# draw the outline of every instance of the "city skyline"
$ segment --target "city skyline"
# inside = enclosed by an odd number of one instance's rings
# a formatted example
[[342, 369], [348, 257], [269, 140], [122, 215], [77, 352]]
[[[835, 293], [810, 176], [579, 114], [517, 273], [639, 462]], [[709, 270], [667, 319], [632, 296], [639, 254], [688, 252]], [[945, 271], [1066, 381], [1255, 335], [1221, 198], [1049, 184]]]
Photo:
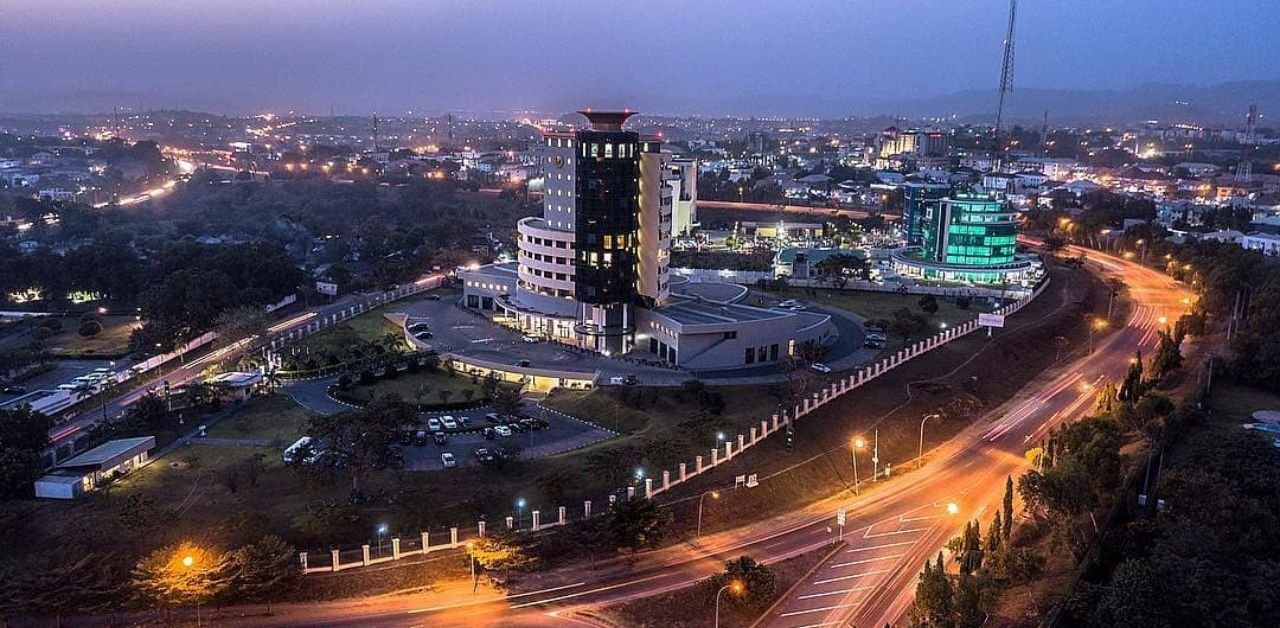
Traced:
[[[766, 5], [738, 11], [720, 1], [692, 5], [660, 2], [636, 6], [576, 2], [472, 4], [440, 1], [424, 6], [395, 0], [359, 5], [328, 3], [313, 10], [291, 0], [260, 7], [238, 0], [175, 9], [146, 0], [129, 0], [101, 6], [75, 0], [40, 2], [19, 0], [0, 29], [0, 47], [9, 69], [0, 80], [0, 110], [34, 112], [71, 110], [69, 103], [155, 108], [177, 107], [231, 113], [292, 109], [314, 113], [565, 110], [585, 102], [661, 113], [830, 116], [908, 113], [912, 102], [966, 91], [995, 91], [1007, 2], [914, 1], [889, 7], [867, 2], [807, 3], [801, 7]], [[1280, 27], [1280, 17], [1261, 2], [1242, 1], [1170, 8], [1153, 2], [1026, 4], [1019, 13], [1017, 75], [1010, 107], [1047, 96], [1043, 90], [1116, 90], [1151, 84], [1200, 86], [1235, 81], [1266, 81], [1278, 78], [1267, 62], [1280, 54], [1280, 44], [1266, 34]]]

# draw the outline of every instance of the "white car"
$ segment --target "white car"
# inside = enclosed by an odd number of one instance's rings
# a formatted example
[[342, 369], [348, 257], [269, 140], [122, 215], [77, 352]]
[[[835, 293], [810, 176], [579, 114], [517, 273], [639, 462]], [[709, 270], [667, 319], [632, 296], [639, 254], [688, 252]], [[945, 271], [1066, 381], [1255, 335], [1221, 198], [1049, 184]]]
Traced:
[[440, 421], [445, 429], [458, 429], [458, 424], [454, 417], [446, 415], [446, 416], [441, 417]]
[[434, 432], [442, 430], [442, 425], [440, 420], [435, 417], [430, 417], [427, 421], [427, 425], [428, 431]]
[[823, 373], [829, 373], [833, 370], [828, 366], [824, 364], [816, 362], [812, 364], [811, 363], [810, 368], [818, 372]]
[[452, 453], [445, 452], [441, 454], [442, 465], [446, 468], [453, 468], [457, 466], [456, 459]]
[[788, 299], [782, 301], [778, 303], [778, 307], [786, 308], [790, 308], [800, 304], [796, 299]]
[[505, 437], [509, 437], [513, 435], [513, 431], [508, 426], [504, 425], [498, 425], [493, 428], [495, 433], [500, 436]]
[[535, 336], [529, 335], [522, 335], [522, 341], [526, 343], [530, 343], [530, 344], [539, 342], [539, 338]]

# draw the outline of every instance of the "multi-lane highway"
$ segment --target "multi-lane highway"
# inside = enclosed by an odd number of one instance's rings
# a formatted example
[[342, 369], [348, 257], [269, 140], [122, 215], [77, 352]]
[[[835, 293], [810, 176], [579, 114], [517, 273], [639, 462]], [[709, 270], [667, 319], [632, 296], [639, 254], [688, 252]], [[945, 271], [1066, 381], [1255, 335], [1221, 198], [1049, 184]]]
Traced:
[[[269, 623], [276, 625], [555, 625], [599, 623], [591, 612], [599, 606], [663, 593], [690, 585], [716, 571], [724, 559], [746, 554], [770, 563], [826, 546], [840, 533], [846, 545], [806, 579], [764, 619], [767, 625], [791, 628], [825, 626], [880, 626], [897, 621], [912, 603], [917, 572], [969, 520], [977, 518], [988, 523], [1004, 491], [1005, 478], [1023, 471], [1027, 446], [1057, 424], [1077, 419], [1087, 413], [1098, 381], [1121, 378], [1135, 350], [1154, 348], [1161, 316], [1172, 322], [1186, 307], [1187, 290], [1164, 275], [1125, 260], [1088, 251], [1092, 268], [1124, 278], [1134, 305], [1122, 327], [1096, 344], [1093, 353], [1039, 376], [1017, 396], [932, 453], [924, 467], [857, 497], [845, 494], [752, 525], [705, 537], [699, 545], [680, 545], [643, 555], [637, 560], [604, 561], [593, 569], [584, 566], [559, 570], [519, 583], [506, 595], [472, 593], [468, 590], [381, 598], [328, 605], [286, 608]], [[844, 530], [836, 529], [835, 512], [842, 507], [848, 513]]]

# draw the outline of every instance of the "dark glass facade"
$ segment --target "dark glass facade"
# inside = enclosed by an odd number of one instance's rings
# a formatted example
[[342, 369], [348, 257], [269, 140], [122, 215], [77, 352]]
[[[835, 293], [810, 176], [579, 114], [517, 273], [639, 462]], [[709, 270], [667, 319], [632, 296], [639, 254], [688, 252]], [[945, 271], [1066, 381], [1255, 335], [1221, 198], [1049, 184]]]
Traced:
[[575, 235], [577, 254], [575, 258], [575, 299], [583, 303], [599, 305], [631, 303], [636, 297], [637, 263], [637, 232], [639, 225], [639, 155], [643, 148], [637, 133], [626, 131], [578, 131], [577, 133]]
[[951, 190], [948, 186], [909, 184], [904, 187], [904, 234], [907, 245], [912, 246], [919, 246], [924, 244], [925, 232], [927, 228], [927, 218], [941, 200], [950, 194]]

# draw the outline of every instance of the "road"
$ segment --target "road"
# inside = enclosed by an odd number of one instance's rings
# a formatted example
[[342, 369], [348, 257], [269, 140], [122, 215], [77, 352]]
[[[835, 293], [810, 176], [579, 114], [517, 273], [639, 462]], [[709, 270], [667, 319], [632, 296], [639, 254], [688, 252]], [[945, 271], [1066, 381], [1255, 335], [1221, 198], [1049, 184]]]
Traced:
[[[1135, 350], [1154, 348], [1162, 315], [1171, 321], [1186, 308], [1183, 301], [1190, 293], [1163, 275], [1125, 260], [1089, 251], [1090, 265], [1106, 273], [1122, 275], [1135, 305], [1123, 327], [1098, 342], [1093, 353], [1041, 375], [1018, 395], [927, 456], [925, 467], [854, 496], [842, 494], [773, 518], [703, 538], [701, 545], [681, 544], [634, 558], [601, 561], [592, 569], [580, 565], [535, 575], [514, 584], [506, 595], [454, 587], [427, 594], [388, 596], [319, 605], [284, 605], [273, 618], [251, 623], [287, 626], [318, 625], [437, 626], [488, 625], [521, 626], [600, 624], [591, 613], [597, 607], [681, 589], [717, 571], [724, 560], [745, 554], [771, 563], [827, 546], [840, 534], [847, 546], [823, 564], [764, 619], [767, 625], [791, 628], [835, 625], [876, 627], [896, 622], [911, 605], [918, 572], [969, 519], [989, 520], [1002, 495], [1006, 476], [1020, 474], [1026, 464], [1023, 454], [1028, 445], [1056, 425], [1082, 417], [1090, 408], [1095, 385], [1104, 378], [1121, 378]], [[835, 511], [841, 507], [848, 512], [844, 531], [835, 528]]]
[[[864, 219], [870, 217], [874, 213], [861, 209], [819, 207], [799, 205], [783, 205], [764, 203], [702, 200], [698, 199], [698, 208], [754, 211], [778, 213], [777, 212], [813, 215], [827, 217], [845, 217], [853, 219]], [[881, 214], [887, 220], [895, 220], [897, 216]]]
[[[198, 378], [203, 370], [217, 362], [234, 360], [266, 344], [266, 340], [261, 341], [251, 338], [237, 341], [189, 360], [180, 362], [176, 367], [171, 361], [159, 367], [159, 379], [170, 383], [171, 387], [176, 388]], [[57, 425], [50, 433], [51, 440], [56, 443], [71, 437], [101, 419], [103, 415], [116, 416], [124, 412], [125, 408], [147, 394], [158, 382], [153, 382], [133, 387], [107, 404], [104, 409], [87, 410], [69, 421]], [[375, 295], [365, 294], [353, 294], [336, 299], [331, 303], [311, 307], [269, 328], [274, 337], [280, 337], [294, 330], [326, 318], [358, 303], [368, 301]], [[441, 276], [422, 277], [419, 282], [429, 281], [438, 282]]]

